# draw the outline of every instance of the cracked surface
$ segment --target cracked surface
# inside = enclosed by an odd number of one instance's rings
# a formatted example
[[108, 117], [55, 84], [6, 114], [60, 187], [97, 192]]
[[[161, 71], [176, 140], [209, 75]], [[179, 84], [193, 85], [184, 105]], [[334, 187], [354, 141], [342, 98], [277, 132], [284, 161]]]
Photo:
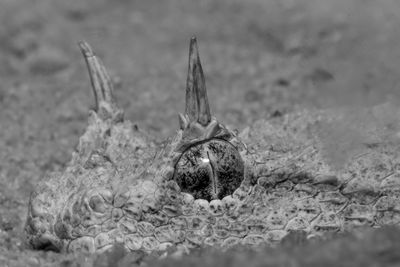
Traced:
[[[331, 166], [324, 155], [323, 137], [318, 133], [321, 125], [333, 126], [345, 115], [337, 110], [294, 113], [268, 121], [259, 121], [244, 130], [237, 136], [214, 119], [201, 117], [199, 132], [185, 137], [186, 129], [191, 129], [194, 115], [181, 116], [181, 130], [162, 147], [127, 120], [122, 120], [120, 110], [112, 106], [106, 94], [95, 94], [97, 107], [105, 107], [90, 114], [87, 130], [81, 138], [69, 164], [63, 172], [53, 173], [41, 183], [31, 197], [26, 228], [29, 242], [34, 248], [73, 252], [78, 251], [101, 252], [116, 243], [121, 243], [130, 250], [143, 250], [147, 252], [166, 249], [170, 246], [177, 246], [183, 249], [207, 245], [227, 248], [236, 244], [257, 245], [263, 243], [276, 244], [291, 231], [304, 230], [309, 236], [322, 234], [328, 231], [341, 231], [363, 225], [376, 227], [400, 223], [399, 192], [399, 143], [397, 137], [380, 140], [372, 139], [340, 169]], [[174, 163], [187, 148], [186, 144], [192, 144], [212, 138], [226, 138], [235, 145], [244, 162], [243, 182], [232, 194], [206, 201], [183, 191], [174, 179]]]

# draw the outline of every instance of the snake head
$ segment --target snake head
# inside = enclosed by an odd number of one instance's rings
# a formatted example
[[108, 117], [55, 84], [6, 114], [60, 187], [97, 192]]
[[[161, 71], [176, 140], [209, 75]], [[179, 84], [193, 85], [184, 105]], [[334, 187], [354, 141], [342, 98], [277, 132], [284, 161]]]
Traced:
[[[196, 39], [192, 38], [190, 43], [185, 112], [179, 115], [179, 128], [176, 134], [164, 143], [157, 142], [124, 117], [113, 96], [112, 83], [103, 65], [86, 42], [81, 42], [80, 46], [88, 67], [96, 104], [90, 114], [86, 131], [81, 137], [70, 162], [62, 172], [51, 173], [40, 182], [30, 199], [25, 230], [31, 248], [70, 252], [101, 252], [120, 242], [127, 250], [163, 251], [172, 246], [184, 251], [206, 245], [224, 248], [240, 245], [276, 244], [292, 231], [303, 231], [310, 237], [328, 232], [337, 232], [365, 225], [376, 227], [391, 224], [400, 224], [399, 205], [400, 172], [398, 166], [400, 148], [397, 138], [366, 146], [339, 170], [332, 169], [326, 158], [322, 135], [318, 135], [319, 127], [326, 127], [337, 135], [349, 136], [339, 122], [345, 120], [344, 112], [308, 111], [285, 115], [276, 120], [256, 122], [240, 134], [241, 138], [211, 115], [203, 72], [200, 61]], [[335, 138], [326, 141], [336, 147]]]
[[160, 250], [172, 245], [190, 246], [194, 244], [203, 244], [208, 236], [212, 242], [213, 235], [209, 232], [216, 215], [221, 215], [236, 205], [240, 194], [240, 186], [245, 186], [246, 162], [243, 158], [245, 146], [234, 133], [212, 116], [209, 107], [203, 71], [200, 61], [196, 39], [192, 37], [190, 44], [185, 113], [179, 115], [180, 128], [174, 137], [160, 147], [134, 124], [124, 118], [123, 111], [117, 106], [113, 93], [113, 84], [104, 66], [88, 44], [84, 42], [78, 43], [86, 61], [95, 98], [95, 110], [90, 112], [87, 130], [81, 138], [70, 162], [63, 172], [49, 174], [37, 187], [30, 197], [27, 220], [25, 229], [28, 242], [32, 248], [71, 252], [76, 251], [96, 252], [104, 250], [116, 243], [123, 243], [126, 248], [132, 250], [142, 249], [147, 251]]

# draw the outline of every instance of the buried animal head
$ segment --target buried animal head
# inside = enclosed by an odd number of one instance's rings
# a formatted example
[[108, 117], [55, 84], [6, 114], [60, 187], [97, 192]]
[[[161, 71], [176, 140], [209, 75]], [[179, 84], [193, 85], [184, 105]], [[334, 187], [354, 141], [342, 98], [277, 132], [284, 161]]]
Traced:
[[[155, 250], [186, 241], [186, 230], [199, 231], [208, 223], [207, 214], [198, 215], [199, 210], [204, 213], [212, 207], [214, 213], [222, 212], [223, 201], [236, 202], [231, 196], [241, 185], [245, 179], [245, 162], [242, 156], [245, 147], [234, 133], [212, 116], [209, 107], [204, 75], [200, 61], [196, 39], [192, 37], [190, 44], [185, 113], [179, 115], [180, 128], [175, 136], [162, 147], [156, 147], [155, 143], [130, 122], [124, 119], [123, 111], [118, 107], [113, 96], [113, 85], [102, 62], [96, 57], [89, 45], [85, 41], [79, 44], [86, 61], [95, 98], [95, 110], [90, 112], [88, 129], [80, 139], [77, 149], [64, 173], [51, 173], [31, 195], [26, 229], [29, 244], [34, 248], [67, 251], [83, 250], [92, 252], [106, 248], [116, 242], [124, 243], [129, 249]], [[193, 226], [188, 228], [189, 216]]]
[[42, 180], [30, 197], [26, 227], [27, 241], [33, 248], [72, 252], [76, 251], [101, 252], [116, 243], [122, 243], [126, 249], [150, 252], [174, 246], [185, 249], [207, 245], [225, 248], [238, 244], [257, 245], [262, 243], [275, 244], [290, 232], [302, 230], [310, 236], [345, 230], [361, 225], [379, 226], [390, 224], [400, 224], [398, 201], [400, 184], [398, 162], [400, 158], [400, 142], [383, 142], [354, 157], [340, 170], [332, 169], [326, 162], [321, 144], [315, 133], [322, 123], [343, 120], [343, 113], [320, 111], [289, 114], [280, 120], [260, 121], [240, 133], [240, 138], [211, 115], [204, 78], [195, 37], [190, 44], [185, 113], [179, 116], [180, 128], [174, 136], [161, 146], [124, 117], [113, 96], [112, 84], [104, 67], [87, 43], [79, 43], [88, 67], [96, 103], [95, 110], [90, 112], [87, 129], [80, 139], [70, 162], [63, 172], [50, 174]]

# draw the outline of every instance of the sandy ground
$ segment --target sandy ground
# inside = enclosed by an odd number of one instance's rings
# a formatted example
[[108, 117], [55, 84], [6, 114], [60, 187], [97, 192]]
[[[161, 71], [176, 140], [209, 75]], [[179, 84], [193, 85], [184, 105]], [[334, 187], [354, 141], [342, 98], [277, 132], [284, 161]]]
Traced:
[[400, 3], [395, 0], [273, 0], [221, 1], [147, 0], [92, 0], [1, 0], [0, 5], [0, 247], [0, 262], [17, 262], [20, 255], [24, 257], [24, 262], [33, 266], [61, 256], [25, 250], [22, 231], [26, 213], [26, 205], [31, 191], [48, 171], [63, 170], [86, 124], [87, 114], [94, 101], [84, 63], [76, 43], [80, 40], [86, 40], [92, 45], [111, 73], [116, 86], [116, 98], [126, 112], [126, 117], [159, 138], [164, 138], [172, 134], [178, 125], [177, 112], [183, 111], [189, 37], [194, 35], [198, 37], [202, 61], [207, 80], [211, 109], [220, 120], [235, 128], [242, 129], [257, 119], [266, 118], [300, 109], [329, 108], [336, 107], [353, 108], [377, 105], [388, 102], [396, 104], [400, 101]]

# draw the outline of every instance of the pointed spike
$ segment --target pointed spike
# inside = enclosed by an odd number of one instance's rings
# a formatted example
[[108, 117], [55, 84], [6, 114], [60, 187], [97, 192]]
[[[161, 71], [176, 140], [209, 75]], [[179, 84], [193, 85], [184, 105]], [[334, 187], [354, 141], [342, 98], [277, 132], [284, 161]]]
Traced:
[[197, 120], [197, 108], [196, 93], [194, 87], [194, 75], [193, 75], [196, 56], [196, 52], [194, 47], [196, 42], [196, 38], [192, 38], [190, 41], [189, 55], [188, 70], [187, 78], [186, 91], [186, 103], [185, 112], [188, 116], [191, 122]]
[[186, 97], [186, 107], [185, 112], [188, 116], [191, 121], [196, 121], [205, 126], [209, 123], [211, 119], [211, 115], [209, 106], [204, 76], [202, 68], [198, 51], [197, 41], [195, 37], [192, 37], [190, 41], [189, 58], [188, 74], [187, 78]]
[[78, 44], [85, 59], [89, 73], [90, 78], [93, 90], [95, 97], [95, 106], [97, 113], [99, 110], [99, 106], [101, 102], [106, 102], [112, 105], [114, 104], [113, 90], [113, 86], [110, 78], [105, 68], [100, 59], [97, 58], [92, 49], [88, 43], [84, 41], [80, 41]]
[[203, 125], [208, 125], [208, 124], [211, 120], [211, 116], [210, 109], [208, 101], [207, 92], [205, 81], [205, 79], [202, 68], [196, 42], [197, 58], [197, 71], [195, 70], [197, 77], [196, 82], [197, 80], [197, 90], [198, 112], [198, 122]]

